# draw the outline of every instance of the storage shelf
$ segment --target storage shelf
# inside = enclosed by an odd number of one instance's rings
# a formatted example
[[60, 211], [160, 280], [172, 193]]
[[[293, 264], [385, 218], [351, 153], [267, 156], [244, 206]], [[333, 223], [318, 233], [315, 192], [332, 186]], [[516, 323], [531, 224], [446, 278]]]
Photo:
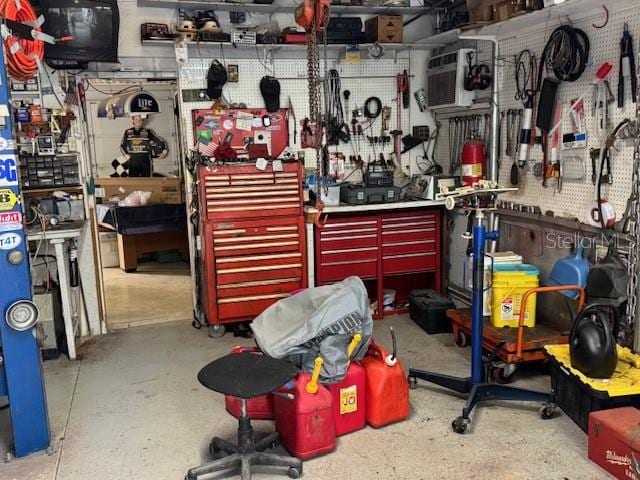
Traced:
[[68, 186], [60, 186], [44, 188], [24, 189], [23, 187], [22, 192], [26, 194], [31, 193], [46, 193], [56, 191], [76, 191], [84, 189], [81, 185], [70, 185]]
[[[442, 46], [454, 43], [466, 36], [494, 37], [500, 40], [531, 32], [537, 30], [543, 33], [547, 30], [555, 28], [559, 25], [586, 18], [602, 16], [604, 20], [605, 13], [602, 7], [603, 3], [601, 0], [568, 0], [563, 3], [547, 7], [543, 9], [522, 14], [500, 22], [463, 29], [455, 29], [428, 37], [418, 43], [432, 44]], [[632, 8], [637, 7], [637, 0], [618, 0], [616, 4], [616, 13]]]
[[[306, 44], [257, 44], [253, 45], [235, 44], [228, 42], [203, 42], [188, 42], [187, 45], [191, 48], [227, 47], [242, 50], [251, 50], [255, 51], [256, 47], [260, 49], [265, 48], [269, 48], [274, 50], [306, 52]], [[433, 48], [430, 43], [404, 43], [390, 44], [381, 44], [386, 51], [412, 50], [410, 49], [421, 50], [428, 50]], [[165, 47], [174, 45], [174, 40], [142, 40], [142, 46], [161, 46]], [[328, 44], [327, 48], [331, 50], [340, 50], [352, 45], [350, 44]], [[374, 44], [369, 43], [357, 44], [362, 49], [366, 49]]]
[[[218, 11], [242, 11], [252, 13], [263, 13], [267, 14], [288, 13], [292, 13], [298, 4], [293, 2], [286, 4], [266, 4], [244, 3], [210, 2], [205, 0], [138, 0], [138, 7], [173, 8], [195, 9], [200, 8]], [[366, 6], [332, 5], [331, 10], [333, 15], [341, 15], [345, 14], [360, 15], [378, 15], [382, 14], [393, 15], [413, 16], [424, 12], [425, 7], [421, 6], [417, 7], [391, 6]]]

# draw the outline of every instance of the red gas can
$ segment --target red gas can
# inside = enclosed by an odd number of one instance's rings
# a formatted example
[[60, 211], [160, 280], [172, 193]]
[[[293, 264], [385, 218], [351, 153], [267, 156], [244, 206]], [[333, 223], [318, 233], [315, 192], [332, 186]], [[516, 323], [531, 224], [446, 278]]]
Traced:
[[[247, 414], [250, 419], [259, 420], [272, 420], [274, 417], [274, 401], [272, 393], [247, 400]], [[241, 411], [241, 401], [239, 398], [225, 395], [225, 405], [227, 412], [239, 419]], [[253, 352], [251, 353], [261, 354], [257, 348], [253, 347], [244, 347], [238, 346], [233, 349], [231, 353]]]
[[293, 455], [302, 460], [306, 460], [333, 451], [336, 445], [336, 438], [332, 407], [332, 397], [328, 390], [317, 382], [323, 361], [317, 358], [313, 375], [301, 372], [296, 380], [285, 384], [274, 396], [276, 429], [279, 433], [282, 445]]
[[382, 347], [371, 341], [366, 357], [361, 361], [366, 373], [366, 421], [371, 426], [377, 428], [406, 419], [409, 414], [409, 385], [401, 364], [396, 358], [395, 353], [391, 355]]
[[[333, 399], [333, 413], [335, 424], [336, 435], [339, 436], [364, 428], [366, 424], [366, 402], [365, 398], [366, 388], [366, 376], [364, 368], [359, 363], [353, 362], [349, 366], [345, 378], [338, 383], [327, 385], [327, 388], [331, 394]], [[361, 334], [355, 334], [353, 339], [348, 348], [349, 358], [361, 340]]]
[[622, 407], [614, 409], [592, 412], [589, 416], [589, 428], [588, 453], [589, 459], [596, 463], [617, 479], [625, 479], [640, 480], [640, 476], [635, 473], [634, 460], [640, 463], [640, 439], [638, 434], [640, 430], [640, 410], [633, 407]]

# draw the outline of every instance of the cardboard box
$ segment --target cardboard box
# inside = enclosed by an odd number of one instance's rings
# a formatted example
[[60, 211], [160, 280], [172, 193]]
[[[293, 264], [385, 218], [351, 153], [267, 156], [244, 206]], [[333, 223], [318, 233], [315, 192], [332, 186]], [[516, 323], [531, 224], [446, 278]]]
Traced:
[[640, 464], [640, 410], [633, 407], [623, 407], [614, 409], [592, 412], [589, 417], [589, 429], [588, 452], [589, 459], [597, 464], [617, 479], [631, 479], [640, 480], [633, 467], [634, 457]]
[[178, 177], [134, 177], [117, 178], [105, 177], [96, 179], [96, 187], [104, 188], [104, 195], [97, 197], [102, 198], [105, 202], [114, 197], [118, 197], [122, 200], [130, 193], [138, 190], [152, 193], [147, 204], [179, 204], [184, 203], [183, 184], [182, 178]]
[[403, 43], [403, 16], [393, 16], [383, 15], [366, 20], [365, 25], [365, 33], [368, 42], [391, 43]]
[[482, 22], [491, 22], [493, 19], [493, 4], [491, 1], [483, 0], [466, 0], [467, 8], [469, 12], [470, 20], [471, 23]]

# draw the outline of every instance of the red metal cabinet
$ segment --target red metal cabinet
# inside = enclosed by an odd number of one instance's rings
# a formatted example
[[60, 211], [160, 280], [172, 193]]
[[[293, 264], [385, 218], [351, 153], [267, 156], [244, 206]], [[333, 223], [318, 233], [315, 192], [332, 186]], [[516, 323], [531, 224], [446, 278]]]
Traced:
[[380, 241], [380, 219], [374, 216], [365, 216], [363, 217], [335, 218], [330, 217], [322, 229], [316, 229], [316, 263], [318, 267], [318, 283], [329, 283], [342, 280], [353, 274], [364, 279], [375, 279], [378, 274], [377, 270], [379, 261]]
[[201, 243], [202, 247], [201, 304], [205, 309], [209, 323], [218, 324], [252, 319], [269, 306], [294, 291], [307, 286], [305, 225], [302, 213], [301, 166], [297, 164], [286, 164], [283, 172], [257, 171], [254, 166], [228, 164], [214, 167], [200, 167], [200, 199], [202, 215]]
[[378, 281], [377, 297], [380, 304], [382, 300], [384, 276], [433, 272], [435, 289], [441, 291], [441, 215], [439, 209], [416, 209], [416, 210], [385, 213], [374, 213], [355, 216], [330, 215], [323, 229], [316, 229], [315, 238], [316, 245], [315, 249], [318, 285], [340, 281], [351, 275]]

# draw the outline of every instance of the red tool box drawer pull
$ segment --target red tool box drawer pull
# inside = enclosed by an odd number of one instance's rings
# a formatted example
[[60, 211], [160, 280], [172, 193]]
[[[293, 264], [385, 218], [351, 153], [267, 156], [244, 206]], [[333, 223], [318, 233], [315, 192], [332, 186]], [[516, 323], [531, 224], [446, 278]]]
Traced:
[[318, 280], [320, 284], [340, 281], [352, 275], [356, 275], [364, 279], [373, 279], [377, 277], [377, 261], [372, 261], [341, 261], [328, 263], [320, 266], [318, 272]]
[[419, 253], [404, 255], [393, 255], [383, 256], [383, 273], [405, 273], [435, 270], [437, 258], [435, 252], [425, 253]]
[[410, 254], [436, 252], [436, 240], [416, 240], [414, 241], [409, 241], [393, 243], [385, 243], [382, 248], [383, 256], [388, 256]]

